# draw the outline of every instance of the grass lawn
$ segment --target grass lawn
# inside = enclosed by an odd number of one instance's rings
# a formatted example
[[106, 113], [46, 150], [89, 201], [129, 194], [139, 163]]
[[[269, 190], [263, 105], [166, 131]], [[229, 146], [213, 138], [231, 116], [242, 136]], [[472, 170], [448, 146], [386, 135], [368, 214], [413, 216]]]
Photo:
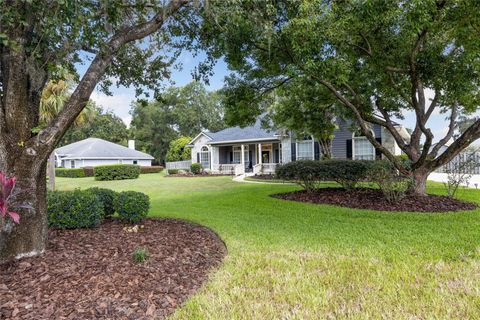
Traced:
[[[387, 213], [293, 202], [270, 198], [269, 194], [294, 190], [295, 186], [279, 184], [252, 184], [232, 182], [230, 177], [182, 178], [166, 178], [159, 174], [148, 174], [134, 180], [107, 182], [97, 182], [90, 178], [72, 179], [58, 178], [58, 187], [62, 190], [95, 186], [107, 187], [117, 190], [134, 190], [148, 193], [152, 202], [151, 216], [187, 219], [208, 226], [217, 232], [226, 243], [229, 251], [221, 268], [212, 273], [210, 281], [172, 317], [180, 319], [298, 319], [343, 318], [430, 319], [439, 318], [478, 318], [480, 314], [480, 211], [436, 214]], [[480, 203], [480, 190], [465, 190], [460, 197]], [[429, 193], [444, 193], [440, 184], [430, 184]]]

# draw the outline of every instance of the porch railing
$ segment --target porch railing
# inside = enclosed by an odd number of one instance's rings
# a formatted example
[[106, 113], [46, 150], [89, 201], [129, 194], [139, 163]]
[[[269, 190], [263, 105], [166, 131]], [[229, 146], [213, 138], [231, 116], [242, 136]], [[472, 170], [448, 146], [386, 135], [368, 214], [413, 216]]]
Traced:
[[191, 170], [190, 169], [192, 162], [191, 160], [185, 160], [185, 161], [167, 162], [165, 167], [167, 170], [170, 169], [189, 170]]
[[214, 164], [213, 167], [213, 171], [222, 174], [229, 174], [233, 175], [236, 174], [236, 167], [241, 165], [237, 164]]
[[253, 168], [253, 173], [257, 175], [264, 174], [274, 174], [277, 166], [278, 166], [278, 163], [264, 163], [260, 164], [256, 164]]

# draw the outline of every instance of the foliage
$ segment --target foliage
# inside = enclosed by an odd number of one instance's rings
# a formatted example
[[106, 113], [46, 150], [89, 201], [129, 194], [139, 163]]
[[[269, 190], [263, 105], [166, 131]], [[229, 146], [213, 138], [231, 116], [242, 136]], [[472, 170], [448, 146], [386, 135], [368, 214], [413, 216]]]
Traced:
[[88, 176], [85, 174], [85, 170], [82, 168], [55, 168], [55, 176], [59, 177], [76, 178], [82, 178]]
[[179, 173], [179, 169], [168, 169], [167, 172], [169, 174], [177, 174]]
[[160, 173], [164, 168], [161, 166], [141, 166], [140, 169], [140, 174], [158, 173]]
[[119, 192], [114, 202], [115, 211], [118, 213], [120, 219], [127, 221], [131, 223], [137, 223], [143, 220], [147, 216], [150, 206], [150, 202], [149, 197], [145, 194], [140, 192], [130, 191]]
[[65, 145], [91, 137], [103, 139], [118, 144], [126, 145], [129, 135], [127, 127], [121, 118], [114, 114], [112, 111], [108, 110], [107, 111], [91, 102], [90, 104], [93, 114], [88, 122], [81, 126], [75, 126], [68, 129], [58, 146]]
[[140, 173], [140, 168], [138, 165], [124, 164], [117, 164], [113, 165], [109, 165], [97, 166], [94, 171], [95, 180], [101, 181], [110, 180], [137, 179]]
[[480, 167], [480, 159], [478, 154], [478, 150], [471, 152], [467, 152], [460, 154], [449, 163], [443, 167], [443, 172], [447, 174], [447, 181], [443, 183], [447, 192], [448, 196], [453, 197], [455, 196], [458, 190], [461, 185], [468, 185], [473, 174], [475, 170]]
[[87, 167], [83, 167], [84, 173], [86, 178], [87, 177], [93, 177], [94, 175], [94, 170], [95, 170], [93, 166], [85, 166]]
[[170, 162], [186, 160], [190, 160], [191, 158], [191, 148], [188, 148], [187, 145], [192, 139], [191, 137], [181, 137], [174, 140], [173, 140], [169, 143], [169, 147], [165, 158], [166, 161]]
[[148, 252], [146, 248], [138, 247], [137, 247], [134, 252], [133, 257], [134, 262], [137, 263], [144, 263], [148, 258], [149, 257]]
[[[206, 14], [205, 31], [198, 39], [214, 57], [223, 55], [232, 73], [226, 82], [227, 119], [251, 120], [266, 109], [262, 103], [266, 93], [297, 81], [305, 85], [291, 89], [294, 96], [300, 90], [312, 88], [329, 94], [336, 104], [343, 107], [342, 113], [353, 119], [361, 131], [374, 146], [404, 174], [415, 176], [415, 193], [424, 194], [424, 182], [429, 173], [449, 161], [460, 151], [480, 137], [480, 119], [471, 124], [457, 140], [446, 148], [446, 152], [438, 153], [454, 135], [456, 118], [462, 114], [472, 114], [480, 104], [480, 65], [478, 60], [480, 49], [477, 34], [480, 27], [480, 3], [476, 1], [410, 1], [400, 7], [398, 1], [383, 1], [381, 5], [375, 2], [355, 1], [339, 2], [282, 0], [278, 2], [225, 0], [213, 3]], [[379, 144], [369, 130], [371, 123], [380, 125], [392, 134], [399, 146], [411, 161], [411, 168], [405, 168], [391, 152]], [[413, 110], [416, 120], [411, 139], [405, 139], [398, 131], [394, 120]], [[435, 111], [447, 114], [448, 129], [444, 137], [436, 137], [429, 127], [429, 118]], [[315, 97], [309, 93], [310, 99]]]
[[0, 217], [3, 222], [7, 216], [14, 222], [19, 225], [20, 219], [20, 215], [16, 212], [10, 211], [11, 207], [15, 189], [16, 182], [16, 178], [14, 176], [7, 179], [7, 175], [4, 172], [0, 171]]
[[191, 173], [196, 174], [200, 174], [203, 170], [203, 166], [199, 163], [192, 163], [190, 167], [190, 169]]
[[202, 83], [194, 81], [183, 87], [170, 87], [156, 100], [147, 103], [143, 101], [135, 103], [131, 111], [132, 119], [130, 129], [134, 137], [138, 142], [138, 148], [154, 156], [157, 161], [161, 163], [165, 161], [170, 142], [182, 136], [195, 136], [203, 130], [216, 131], [223, 129], [225, 126], [223, 119], [223, 108], [220, 94], [216, 92], [207, 92]]
[[114, 191], [110, 189], [104, 188], [92, 187], [87, 189], [87, 191], [89, 191], [98, 197], [98, 198], [102, 204], [103, 208], [104, 218], [108, 218], [112, 216], [115, 212], [114, 203], [116, 196], [117, 198], [117, 193]]
[[321, 161], [309, 160], [299, 160], [301, 161], [290, 162], [276, 168], [276, 176], [280, 179], [296, 182], [306, 190], [310, 192], [316, 189], [320, 181], [334, 181], [342, 185], [343, 189], [353, 189], [357, 183], [366, 179], [368, 175], [369, 170], [372, 165], [373, 161], [353, 160], [325, 160]]
[[99, 224], [102, 220], [104, 215], [102, 203], [97, 195], [90, 191], [83, 191], [78, 189], [73, 191], [53, 191], [48, 193], [47, 200], [47, 205], [48, 221], [49, 227], [63, 229], [90, 228]]
[[399, 201], [403, 199], [406, 195], [411, 183], [411, 178], [401, 175], [389, 161], [383, 160], [377, 160], [373, 161], [372, 165], [368, 173], [368, 180], [375, 183], [382, 192], [385, 197], [389, 202], [394, 203]]

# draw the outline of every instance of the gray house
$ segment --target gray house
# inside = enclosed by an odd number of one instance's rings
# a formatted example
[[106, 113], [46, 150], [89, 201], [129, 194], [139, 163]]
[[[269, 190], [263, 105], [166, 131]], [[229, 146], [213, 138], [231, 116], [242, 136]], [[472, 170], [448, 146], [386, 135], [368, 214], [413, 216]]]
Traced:
[[[320, 159], [321, 153], [318, 142], [310, 136], [302, 137], [297, 137], [293, 132], [268, 129], [262, 127], [260, 119], [253, 125], [245, 128], [233, 127], [216, 132], [201, 132], [187, 145], [192, 148], [192, 163], [201, 163], [206, 170], [217, 173], [225, 173], [242, 174], [246, 172], [261, 173], [272, 173], [278, 164], [299, 160]], [[349, 122], [339, 119], [332, 143], [332, 158], [373, 160], [382, 156], [364, 136], [356, 134], [350, 130]], [[390, 150], [394, 155], [400, 155], [401, 151], [391, 134], [379, 125], [372, 125], [372, 132], [377, 140]], [[398, 132], [408, 141], [410, 136], [403, 126], [397, 125]]]
[[56, 163], [57, 167], [72, 168], [79, 168], [83, 167], [116, 164], [137, 164], [141, 166], [151, 166], [151, 161], [154, 159], [151, 155], [135, 150], [134, 140], [129, 140], [129, 148], [102, 139], [94, 138], [89, 138], [61, 147], [55, 150]]

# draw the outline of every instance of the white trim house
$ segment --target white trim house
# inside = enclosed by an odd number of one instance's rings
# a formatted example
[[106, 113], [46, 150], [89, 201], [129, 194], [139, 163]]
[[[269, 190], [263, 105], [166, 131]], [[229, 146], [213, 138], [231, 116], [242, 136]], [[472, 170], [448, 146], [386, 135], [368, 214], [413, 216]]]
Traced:
[[[201, 163], [206, 170], [217, 173], [242, 174], [246, 172], [261, 173], [272, 173], [278, 164], [292, 161], [309, 159], [313, 160], [322, 158], [318, 142], [310, 136], [296, 137], [293, 132], [268, 129], [262, 127], [260, 119], [257, 119], [255, 124], [246, 128], [232, 127], [216, 132], [200, 132], [188, 145], [192, 150], [192, 163]], [[339, 119], [332, 143], [332, 152], [333, 158], [343, 158], [372, 160], [382, 156], [365, 137], [357, 135], [350, 130], [349, 122]], [[372, 132], [376, 139], [396, 155], [400, 155], [401, 151], [391, 134], [378, 125], [372, 125]], [[397, 130], [407, 141], [410, 137], [403, 126], [398, 125]]]
[[55, 154], [57, 167], [72, 168], [76, 168], [114, 164], [136, 164], [142, 166], [151, 166], [151, 163], [154, 158], [151, 155], [135, 150], [134, 140], [129, 140], [129, 148], [98, 138], [89, 138], [55, 149]]

